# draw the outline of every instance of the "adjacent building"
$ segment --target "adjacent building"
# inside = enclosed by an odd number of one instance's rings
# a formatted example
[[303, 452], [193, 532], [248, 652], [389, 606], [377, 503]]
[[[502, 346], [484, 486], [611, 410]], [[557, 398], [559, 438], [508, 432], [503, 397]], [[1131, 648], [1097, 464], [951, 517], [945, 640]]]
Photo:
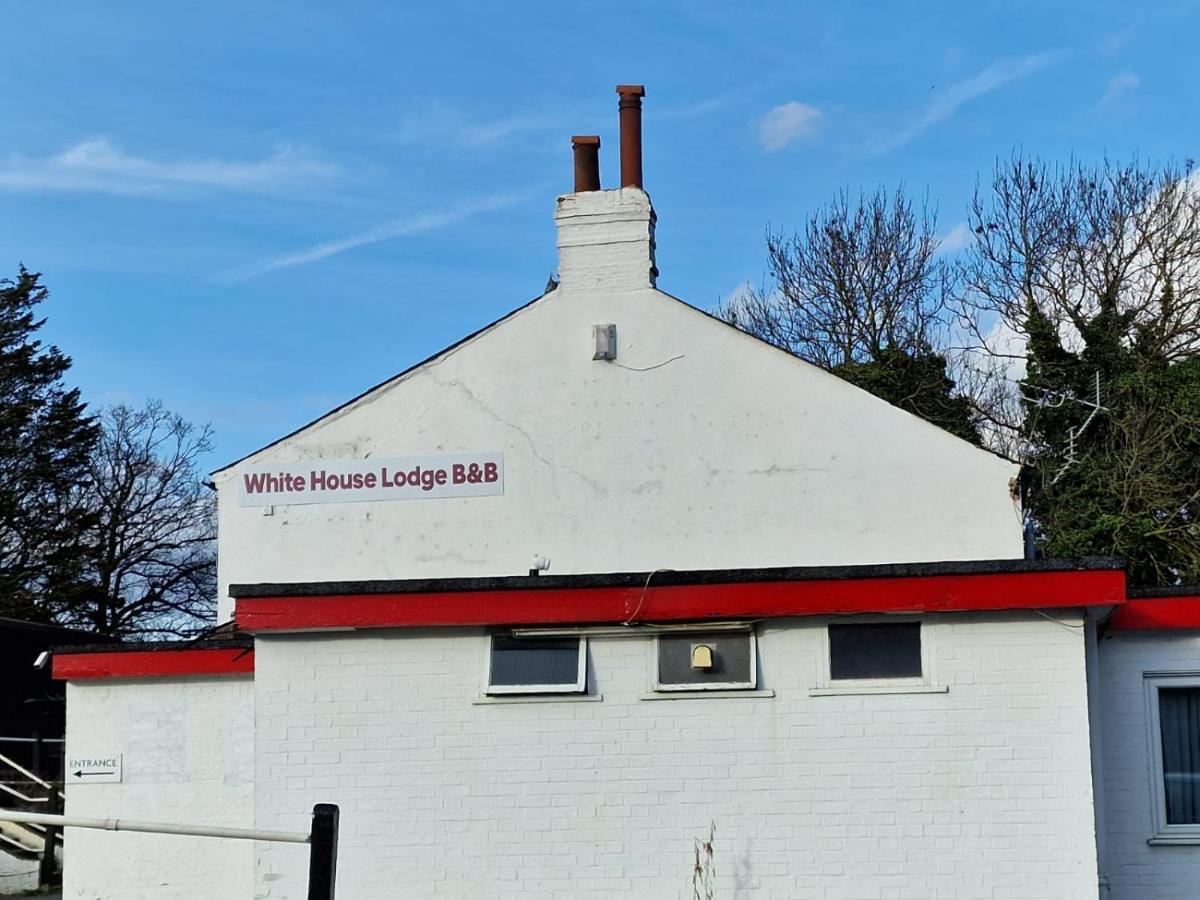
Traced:
[[[576, 191], [556, 198], [560, 282], [543, 296], [218, 473], [222, 631], [207, 642], [57, 655], [54, 670], [68, 685], [68, 754], [120, 754], [122, 781], [68, 786], [68, 813], [303, 830], [314, 802], [341, 806], [339, 889], [343, 897], [691, 897], [695, 841], [713, 830], [718, 897], [1086, 900], [1191, 897], [1200, 864], [1200, 595], [1129, 597], [1119, 560], [1024, 560], [1015, 467], [659, 290], [653, 208], [641, 180], [640, 87], [621, 86], [622, 187], [600, 191], [594, 137], [576, 138]], [[304, 847], [70, 830], [66, 897], [305, 897]]]

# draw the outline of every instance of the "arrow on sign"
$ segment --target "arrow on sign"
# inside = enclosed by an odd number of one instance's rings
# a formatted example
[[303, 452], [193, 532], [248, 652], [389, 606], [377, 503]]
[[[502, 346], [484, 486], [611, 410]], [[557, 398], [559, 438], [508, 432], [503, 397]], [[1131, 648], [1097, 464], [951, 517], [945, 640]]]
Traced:
[[85, 782], [93, 784], [102, 783], [118, 783], [122, 782], [123, 758], [121, 753], [90, 753], [69, 757], [66, 761], [66, 769], [68, 780], [78, 783]]

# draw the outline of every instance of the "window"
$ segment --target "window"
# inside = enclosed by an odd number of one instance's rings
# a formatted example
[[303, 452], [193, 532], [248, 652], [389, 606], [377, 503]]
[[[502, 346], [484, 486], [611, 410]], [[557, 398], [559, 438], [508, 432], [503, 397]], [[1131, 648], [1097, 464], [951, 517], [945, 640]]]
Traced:
[[864, 681], [923, 678], [921, 627], [919, 621], [893, 623], [831, 624], [828, 629], [830, 674], [831, 681]]
[[586, 641], [579, 637], [516, 637], [498, 634], [492, 636], [488, 664], [488, 694], [521, 694], [584, 693], [586, 689]]
[[1152, 794], [1155, 817], [1155, 838], [1168, 841], [1175, 839], [1190, 843], [1200, 843], [1200, 675], [1193, 674], [1147, 676], [1148, 719], [1150, 731], [1151, 770], [1153, 774]]
[[681, 691], [739, 689], [754, 689], [757, 683], [756, 674], [757, 665], [755, 636], [753, 632], [725, 630], [712, 632], [690, 631], [658, 634], [656, 643], [655, 691]]

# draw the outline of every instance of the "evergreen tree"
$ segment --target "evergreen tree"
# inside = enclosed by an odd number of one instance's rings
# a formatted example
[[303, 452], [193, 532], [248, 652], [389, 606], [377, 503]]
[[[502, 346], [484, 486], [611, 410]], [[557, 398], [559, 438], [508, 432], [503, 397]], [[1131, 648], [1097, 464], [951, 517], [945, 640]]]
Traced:
[[98, 426], [87, 414], [78, 390], [67, 388], [62, 381], [72, 362], [55, 347], [43, 345], [36, 337], [44, 322], [35, 312], [49, 294], [37, 275], [21, 267], [16, 278], [0, 280], [0, 614], [25, 618], [48, 618], [45, 599], [78, 575], [86, 564], [79, 536], [90, 524], [90, 514], [76, 502], [88, 484], [88, 461], [98, 436]]
[[[1131, 339], [1128, 317], [1102, 312], [1082, 330], [1083, 347], [1074, 353], [1064, 348], [1057, 332], [1037, 310], [1030, 313], [1029, 367], [1023, 386], [1029, 408], [1024, 429], [1030, 447], [1025, 464], [1025, 501], [1043, 551], [1052, 556], [1116, 555], [1125, 558], [1134, 584], [1165, 585], [1200, 582], [1200, 355], [1169, 362], [1147, 342]], [[1095, 401], [1097, 383], [1102, 409], [1097, 411], [1079, 400]]]
[[976, 197], [971, 224], [977, 236], [963, 279], [984, 323], [1002, 322], [1007, 332], [1024, 338], [1026, 370], [1020, 384], [1020, 418], [1012, 424], [1022, 443], [1024, 502], [1041, 551], [1051, 556], [1117, 555], [1126, 558], [1134, 584], [1165, 585], [1200, 581], [1200, 197], [1191, 185], [1188, 170], [1131, 163], [1057, 168], [1017, 158], [998, 167], [989, 194]]
[[881, 350], [876, 358], [863, 362], [850, 362], [835, 366], [830, 371], [849, 382], [972, 443], [980, 443], [974, 408], [969, 398], [956, 393], [956, 382], [949, 376], [946, 357], [925, 346], [914, 351], [888, 348]]

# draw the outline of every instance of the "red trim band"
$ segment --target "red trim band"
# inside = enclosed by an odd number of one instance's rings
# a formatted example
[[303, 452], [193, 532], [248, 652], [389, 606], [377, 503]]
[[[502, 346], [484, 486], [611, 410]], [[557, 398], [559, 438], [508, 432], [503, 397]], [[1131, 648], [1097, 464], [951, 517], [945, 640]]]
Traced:
[[1122, 604], [1125, 599], [1125, 575], [1119, 570], [1067, 571], [865, 578], [631, 587], [518, 589], [302, 596], [241, 597], [236, 600], [236, 620], [240, 631], [260, 632], [424, 626], [507, 625], [642, 622], [869, 613], [904, 613], [1075, 607]]
[[53, 655], [52, 668], [53, 678], [60, 680], [79, 680], [113, 678], [141, 678], [252, 674], [254, 670], [254, 650], [247, 648], [193, 648], [189, 649], [141, 651], [108, 651], [77, 653], [59, 652]]
[[1108, 622], [1108, 628], [1114, 630], [1200, 630], [1200, 595], [1131, 598], [1114, 613]]

